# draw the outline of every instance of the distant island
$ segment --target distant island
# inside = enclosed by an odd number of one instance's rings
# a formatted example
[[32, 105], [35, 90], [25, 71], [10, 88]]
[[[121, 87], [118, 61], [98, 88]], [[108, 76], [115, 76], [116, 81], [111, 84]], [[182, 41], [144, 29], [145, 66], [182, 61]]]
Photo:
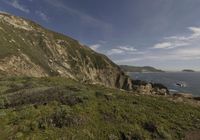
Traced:
[[196, 72], [193, 70], [189, 69], [186, 69], [182, 70], [182, 72]]
[[153, 68], [155, 67], [147, 66], [141, 67], [135, 66], [121, 65], [120, 66], [120, 67], [123, 71], [128, 72], [165, 72], [159, 69]]

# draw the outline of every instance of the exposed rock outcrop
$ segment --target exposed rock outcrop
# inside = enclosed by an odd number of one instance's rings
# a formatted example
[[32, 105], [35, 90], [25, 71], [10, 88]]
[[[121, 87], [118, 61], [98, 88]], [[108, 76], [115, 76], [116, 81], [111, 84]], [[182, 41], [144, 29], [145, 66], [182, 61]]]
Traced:
[[144, 81], [139, 80], [135, 80], [135, 82], [133, 79], [132, 83], [133, 89], [137, 91], [139, 93], [153, 95], [168, 95], [170, 94], [168, 88], [161, 84], [152, 83], [148, 83]]

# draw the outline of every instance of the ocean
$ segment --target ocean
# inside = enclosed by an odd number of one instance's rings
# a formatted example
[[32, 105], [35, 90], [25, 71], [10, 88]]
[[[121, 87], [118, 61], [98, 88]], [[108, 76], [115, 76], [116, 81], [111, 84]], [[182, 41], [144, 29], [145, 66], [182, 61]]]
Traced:
[[[192, 96], [200, 96], [200, 72], [173, 72], [155, 73], [137, 73], [133, 72], [135, 73], [129, 73], [130, 76], [134, 79], [140, 80], [144, 80], [150, 82], [156, 83], [160, 83], [164, 85], [173, 93], [179, 92], [184, 93], [190, 93], [194, 95]], [[182, 87], [179, 85], [177, 84], [181, 84], [182, 86]]]

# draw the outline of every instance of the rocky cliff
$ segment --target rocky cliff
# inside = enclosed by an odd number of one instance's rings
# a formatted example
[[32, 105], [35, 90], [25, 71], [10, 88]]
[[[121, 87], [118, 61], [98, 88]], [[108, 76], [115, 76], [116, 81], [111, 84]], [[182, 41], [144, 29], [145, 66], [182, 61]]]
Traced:
[[95, 52], [86, 46], [83, 45], [76, 40], [61, 34], [48, 30], [37, 24], [33, 22], [23, 18], [4, 13], [0, 13], [0, 71], [9, 75], [24, 76], [40, 77], [53, 76], [58, 76], [67, 77], [81, 82], [93, 84], [98, 84], [106, 86], [115, 88], [115, 87], [127, 90], [131, 90], [138, 87], [134, 85], [134, 81], [132, 80], [122, 72], [120, 68], [105, 56], [101, 54]]

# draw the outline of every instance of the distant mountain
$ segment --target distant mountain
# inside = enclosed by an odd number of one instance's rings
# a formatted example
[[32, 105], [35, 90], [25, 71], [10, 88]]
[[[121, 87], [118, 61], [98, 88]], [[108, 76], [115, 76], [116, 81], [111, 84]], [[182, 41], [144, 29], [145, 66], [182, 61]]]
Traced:
[[186, 69], [182, 70], [182, 72], [196, 72], [193, 70], [189, 69]]
[[128, 72], [164, 72], [164, 71], [157, 69], [153, 67], [147, 66], [142, 67], [132, 66], [124, 65], [120, 65], [120, 67], [123, 71]]

